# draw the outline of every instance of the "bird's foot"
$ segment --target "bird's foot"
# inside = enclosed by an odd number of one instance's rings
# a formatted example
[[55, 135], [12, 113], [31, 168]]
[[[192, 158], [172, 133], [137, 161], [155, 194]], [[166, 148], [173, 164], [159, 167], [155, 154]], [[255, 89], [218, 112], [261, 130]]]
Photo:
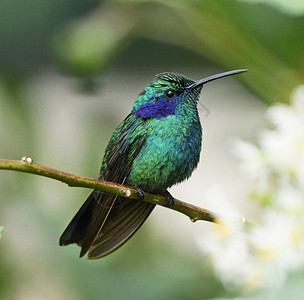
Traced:
[[174, 197], [170, 194], [168, 190], [166, 190], [164, 194], [164, 196], [166, 199], [166, 205], [168, 206], [172, 206], [174, 203]]
[[137, 200], [143, 200], [145, 196], [145, 192], [140, 188], [136, 186], [132, 186], [137, 192], [139, 196], [139, 199]]

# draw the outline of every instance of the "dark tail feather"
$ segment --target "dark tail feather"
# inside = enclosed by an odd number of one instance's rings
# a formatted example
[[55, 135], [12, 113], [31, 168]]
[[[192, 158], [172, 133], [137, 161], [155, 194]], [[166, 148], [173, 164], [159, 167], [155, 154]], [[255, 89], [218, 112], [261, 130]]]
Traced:
[[[100, 258], [109, 254], [121, 246], [133, 236], [135, 232], [139, 229], [146, 219], [150, 214], [155, 206], [155, 204], [135, 200], [127, 199], [120, 197], [116, 198], [116, 196], [111, 194], [101, 193], [97, 191], [93, 191], [71, 221], [60, 238], [59, 242], [60, 246], [63, 246], [75, 243], [82, 248], [81, 257], [89, 250], [88, 259], [95, 259]], [[100, 197], [108, 195], [104, 201], [98, 201]], [[101, 214], [101, 218], [97, 217]], [[112, 201], [115, 201], [114, 206]], [[93, 240], [91, 236], [93, 233]]]
[[141, 226], [150, 214], [154, 208], [155, 204], [135, 200], [120, 198], [122, 199], [116, 199], [121, 201], [119, 205], [113, 206], [104, 224], [94, 242], [89, 250], [88, 257], [90, 259], [95, 259], [100, 258], [109, 254], [117, 249], [130, 239]]
[[60, 238], [59, 243], [60, 246], [65, 246], [74, 243], [79, 244], [77, 245], [82, 246], [82, 241], [86, 232], [87, 227], [90, 221], [93, 211], [94, 208], [96, 204], [94, 200], [94, 194], [93, 196], [94, 190], [89, 196], [85, 202], [80, 208], [63, 233]]

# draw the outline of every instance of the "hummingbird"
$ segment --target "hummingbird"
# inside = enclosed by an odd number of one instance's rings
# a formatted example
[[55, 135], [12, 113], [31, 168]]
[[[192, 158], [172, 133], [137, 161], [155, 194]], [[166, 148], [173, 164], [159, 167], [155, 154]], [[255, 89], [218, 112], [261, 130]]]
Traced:
[[168, 188], [189, 178], [199, 161], [202, 142], [202, 129], [197, 107], [203, 85], [217, 79], [247, 71], [247, 69], [240, 69], [214, 75], [195, 81], [183, 75], [176, 73], [167, 72], [156, 75], [155, 80], [148, 85], [138, 96], [130, 113], [116, 128], [106, 148], [100, 172], [99, 179], [135, 187], [141, 199], [137, 200], [129, 199], [109, 193], [97, 190], [92, 192], [71, 221], [60, 238], [59, 244], [63, 246], [75, 243], [81, 247], [80, 258], [88, 252], [88, 259], [96, 259], [106, 256], [121, 246], [133, 236], [154, 209], [155, 205], [141, 200], [147, 192], [165, 195], [167, 206], [174, 204], [174, 197], [169, 193]]

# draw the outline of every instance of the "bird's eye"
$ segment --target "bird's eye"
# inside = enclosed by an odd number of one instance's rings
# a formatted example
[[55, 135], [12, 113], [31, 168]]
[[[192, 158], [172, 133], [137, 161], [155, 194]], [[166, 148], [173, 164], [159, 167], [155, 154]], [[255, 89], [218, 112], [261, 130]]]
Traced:
[[166, 97], [169, 98], [173, 98], [175, 96], [175, 92], [173, 90], [169, 89], [165, 92]]

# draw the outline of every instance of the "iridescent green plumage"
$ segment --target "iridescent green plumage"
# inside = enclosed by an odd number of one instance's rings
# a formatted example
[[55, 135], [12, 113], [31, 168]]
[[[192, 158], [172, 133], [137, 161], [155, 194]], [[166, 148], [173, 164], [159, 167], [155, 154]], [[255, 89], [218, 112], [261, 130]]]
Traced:
[[[131, 112], [121, 124], [115, 130], [106, 149], [99, 178], [109, 181], [134, 186], [141, 190], [163, 194], [170, 200], [170, 195], [167, 190], [171, 186], [188, 178], [198, 164], [201, 147], [202, 132], [197, 109], [197, 104], [200, 92], [204, 83], [215, 79], [244, 71], [240, 70], [225, 73], [196, 82], [182, 75], [171, 73], [160, 74], [138, 97]], [[144, 201], [127, 199], [99, 191], [93, 191], [89, 197], [72, 220], [60, 239], [60, 245], [67, 245], [76, 242], [81, 248], [80, 257], [88, 252], [88, 258], [93, 259], [103, 257], [116, 249], [128, 240], [144, 222], [151, 212], [155, 205]]]

